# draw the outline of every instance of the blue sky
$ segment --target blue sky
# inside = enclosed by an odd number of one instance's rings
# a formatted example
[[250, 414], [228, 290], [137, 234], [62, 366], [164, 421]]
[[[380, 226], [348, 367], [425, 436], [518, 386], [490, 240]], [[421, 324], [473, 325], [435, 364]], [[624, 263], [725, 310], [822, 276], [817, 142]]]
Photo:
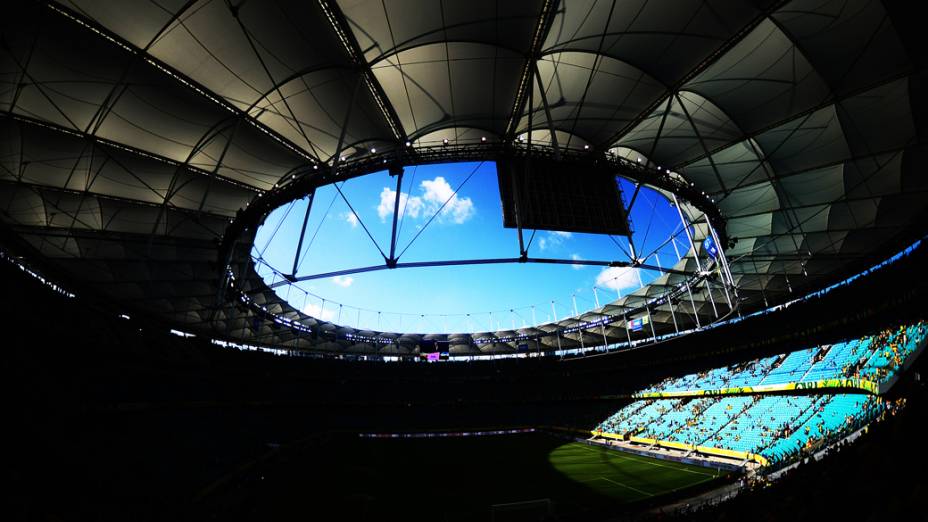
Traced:
[[[500, 265], [439, 267], [387, 270], [300, 282], [295, 288], [279, 287], [277, 293], [308, 314], [351, 326], [389, 331], [442, 332], [480, 331], [532, 324], [532, 306], [538, 323], [573, 315], [573, 299], [579, 312], [595, 308], [594, 287], [602, 304], [639, 288], [638, 275], [646, 283], [658, 275], [654, 272], [572, 265], [508, 264]], [[436, 260], [519, 257], [517, 231], [502, 227], [502, 213], [494, 162], [407, 167], [403, 180], [397, 249], [401, 262]], [[384, 263], [383, 257], [365, 232], [365, 226], [384, 252], [389, 252], [396, 179], [382, 171], [340, 184], [344, 200], [334, 186], [321, 187], [316, 194], [296, 275], [300, 276]], [[638, 197], [630, 219], [639, 256], [657, 251], [662, 266], [672, 265], [678, 258], [673, 245], [665, 241], [675, 232], [680, 253], [688, 246], [675, 210], [660, 194], [644, 187]], [[538, 231], [529, 248], [529, 257], [627, 261], [627, 237]], [[281, 272], [290, 273], [307, 203], [305, 198], [274, 210], [257, 233], [254, 253]], [[634, 185], [619, 177], [626, 201], [632, 197]], [[269, 270], [258, 270], [270, 282], [272, 277]], [[523, 231], [526, 243], [533, 231]]]

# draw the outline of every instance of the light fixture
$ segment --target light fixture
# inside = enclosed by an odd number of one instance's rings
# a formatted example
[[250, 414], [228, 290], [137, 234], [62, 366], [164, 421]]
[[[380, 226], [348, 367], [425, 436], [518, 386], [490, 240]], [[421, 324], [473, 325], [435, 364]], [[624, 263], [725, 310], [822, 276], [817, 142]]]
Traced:
[[447, 138], [444, 138], [442, 141], [443, 145], [448, 145], [449, 141]]
[[375, 153], [376, 153], [376, 148], [371, 148], [370, 151], [372, 154]]
[[406, 147], [410, 147], [411, 146], [411, 142], [410, 141], [406, 141], [405, 144]]
[[487, 140], [488, 139], [484, 136], [481, 137], [481, 142], [486, 142]]
[[584, 146], [584, 150], [588, 150], [590, 148], [588, 144], [585, 144]]

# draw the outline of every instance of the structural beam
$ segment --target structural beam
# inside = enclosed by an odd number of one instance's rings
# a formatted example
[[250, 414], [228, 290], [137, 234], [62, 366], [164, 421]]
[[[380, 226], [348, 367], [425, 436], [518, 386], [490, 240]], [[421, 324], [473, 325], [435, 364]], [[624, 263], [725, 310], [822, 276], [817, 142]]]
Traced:
[[[558, 144], [556, 132], [549, 105], [536, 60], [532, 60], [532, 66], [542, 101], [551, 138], [551, 144], [554, 150], [555, 159], [560, 162], [560, 148]], [[534, 109], [530, 107], [529, 109], [530, 113]]]
[[391, 242], [389, 259], [387, 260], [388, 264], [392, 264], [395, 265], [396, 261], [395, 251], [396, 251], [397, 230], [402, 183], [404, 171], [403, 167], [398, 167], [395, 171], [391, 168], [391, 174], [395, 174], [397, 178], [395, 195], [394, 208], [392, 219], [392, 223]]
[[604, 142], [597, 144], [600, 148], [607, 148], [613, 144], [647, 118], [663, 103], [681, 89], [691, 80], [696, 77], [715, 63], [730, 50], [734, 47], [772, 14], [786, 4], [789, 0], [780, 0], [773, 2], [760, 12], [753, 20], [720, 44], [716, 50], [705, 59], [697, 64], [670, 86], [664, 96], [660, 97], [653, 103], [611, 136]]
[[147, 62], [162, 72], [176, 79], [192, 91], [218, 105], [240, 118], [247, 118], [251, 124], [276, 141], [309, 162], [316, 162], [320, 160], [315, 157], [275, 130], [254, 118], [249, 117], [242, 109], [227, 101], [221, 96], [152, 55], [147, 49], [143, 49], [110, 30], [96, 21], [68, 7], [56, 3], [46, 2], [48, 8], [70, 19], [80, 25], [99, 35], [110, 42], [134, 55], [140, 55]]
[[401, 141], [405, 139], [407, 135], [395, 110], [388, 100], [385, 92], [373, 73], [365, 58], [361, 47], [350, 28], [347, 20], [336, 2], [327, 0], [319, 0], [319, 5], [343, 46], [350, 59], [359, 69], [372, 97], [380, 110], [384, 119], [390, 127], [396, 140]]
[[305, 235], [307, 225], [314, 199], [315, 193], [315, 189], [307, 195], [307, 205], [302, 225], [297, 247], [294, 258], [293, 266], [291, 272], [291, 277], [296, 277], [300, 255]]
[[474, 259], [444, 260], [412, 262], [389, 264], [374, 265], [295, 277], [288, 277], [281, 281], [268, 285], [273, 288], [296, 282], [391, 269], [452, 266], [524, 263], [595, 266], [608, 267], [635, 267], [685, 276], [695, 275], [684, 271], [645, 264], [634, 264], [624, 261], [583, 260], [548, 258], [515, 257], [511, 258], [496, 258]]
[[525, 105], [532, 82], [531, 81], [533, 66], [538, 57], [551, 26], [559, 4], [560, 0], [545, 0], [540, 13], [533, 32], [533, 38], [523, 66], [519, 84], [510, 114], [509, 120], [504, 137], [505, 141], [514, 139], [521, 118], [524, 112]]

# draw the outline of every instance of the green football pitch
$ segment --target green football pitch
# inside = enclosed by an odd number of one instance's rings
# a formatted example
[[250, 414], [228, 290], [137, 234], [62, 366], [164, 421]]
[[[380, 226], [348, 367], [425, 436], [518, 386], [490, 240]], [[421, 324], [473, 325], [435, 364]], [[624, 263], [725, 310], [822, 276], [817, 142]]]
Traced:
[[330, 513], [338, 520], [539, 520], [550, 512], [561, 518], [581, 518], [601, 513], [614, 513], [646, 503], [694, 493], [724, 479], [713, 469], [648, 458], [535, 433], [531, 434], [465, 438], [399, 439], [351, 439], [332, 441], [323, 446], [288, 452], [261, 467], [259, 484], [235, 503], [236, 518], [262, 519], [303, 516], [318, 520], [321, 513]]

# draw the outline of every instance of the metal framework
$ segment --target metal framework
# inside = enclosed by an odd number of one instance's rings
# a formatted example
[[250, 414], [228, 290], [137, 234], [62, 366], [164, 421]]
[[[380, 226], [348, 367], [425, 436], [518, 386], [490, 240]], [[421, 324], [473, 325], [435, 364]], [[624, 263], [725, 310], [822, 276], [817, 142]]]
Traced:
[[628, 268], [632, 267], [685, 276], [690, 274], [684, 271], [647, 264], [622, 261], [579, 260], [555, 258], [517, 257], [513, 258], [458, 259], [454, 260], [443, 260], [412, 262], [375, 265], [301, 276], [285, 275], [286, 280], [269, 285], [273, 289], [286, 284], [325, 278], [391, 269], [454, 266], [525, 263], [575, 265]]
[[[547, 323], [516, 329], [517, 321], [474, 321], [493, 330], [511, 322], [518, 335], [537, 335], [537, 351], [590, 348], [593, 343], [637, 345], [711, 323], [742, 305], [748, 311], [832, 284], [924, 235], [928, 192], [918, 182], [926, 112], [917, 109], [927, 93], [918, 12], [906, 2], [817, 3], [798, 10], [786, 0], [724, 4], [683, 3], [668, 11], [658, 3], [471, 0], [466, 7], [427, 2], [411, 13], [405, 4], [375, 0], [293, 2], [270, 8], [254, 2], [182, 2], [153, 9], [143, 0], [119, 2], [15, 0], [0, 23], [0, 58], [10, 88], [0, 115], [0, 226], [32, 248], [39, 264], [53, 265], [112, 300], [190, 332], [310, 351], [357, 353], [372, 347], [340, 335], [352, 330], [306, 316], [256, 274], [250, 249], [256, 229], [274, 208], [305, 198], [309, 213], [315, 188], [388, 168], [402, 187], [404, 166], [453, 161], [479, 161], [528, 154], [552, 161], [608, 162], [618, 175], [680, 199], [688, 239], [670, 242], [682, 263], [672, 265], [629, 244], [616, 244], [629, 258], [586, 261], [602, 266], [660, 267], [658, 282], [609, 302], [598, 294], [596, 312], [566, 319], [562, 308]], [[381, 250], [387, 269], [405, 267], [394, 200], [394, 233]], [[472, 336], [461, 336], [462, 353], [492, 353], [511, 333], [499, 331], [475, 336], [488, 341], [476, 349]], [[510, 257], [435, 263], [578, 262], [528, 258], [529, 236]], [[414, 346], [415, 333], [402, 338], [379, 333], [372, 354], [387, 344]], [[300, 257], [290, 265], [273, 282], [299, 278]], [[701, 244], [709, 237], [727, 257], [708, 257]], [[642, 331], [631, 330], [623, 317], [651, 319]], [[586, 327], [608, 315], [619, 322]], [[637, 188], [629, 206], [641, 203]]]
[[[274, 209], [293, 200], [302, 198], [322, 186], [362, 176], [388, 168], [401, 181], [401, 169], [405, 166], [454, 162], [494, 160], [501, 157], [522, 156], [540, 157], [550, 161], [571, 161], [611, 167], [617, 176], [622, 176], [635, 182], [657, 188], [680, 197], [708, 219], [719, 233], [720, 246], [727, 243], [725, 220], [711, 198], [668, 171], [664, 171], [619, 157], [595, 152], [561, 150], [555, 147], [533, 144], [529, 146], [516, 141], [504, 143], [485, 143], [466, 145], [406, 148], [400, 155], [395, 152], [374, 153], [347, 160], [337, 168], [325, 169], [312, 168], [284, 177], [284, 182], [253, 201], [244, 211], [239, 213], [226, 231], [220, 251], [220, 261], [226, 268], [233, 248], [245, 230], [255, 230]], [[601, 266], [640, 266], [666, 272], [661, 268], [641, 265], [637, 259], [630, 259], [631, 264], [614, 260], [592, 261], [587, 264]], [[399, 265], [395, 252], [395, 236], [391, 241], [391, 255], [385, 258], [385, 268], [393, 268]], [[529, 261], [528, 257], [520, 262], [558, 262], [538, 260]], [[569, 264], [584, 264], [569, 260]], [[372, 271], [368, 268], [355, 271]], [[507, 260], [495, 262], [514, 262]]]
[[[633, 304], [600, 306], [599, 295], [595, 294], [597, 310], [587, 313], [577, 313], [575, 298], [573, 317], [559, 318], [552, 302], [553, 322], [539, 325], [532, 310], [534, 328], [502, 337], [494, 334], [472, 334], [471, 341], [475, 344], [532, 342], [540, 352], [567, 349], [577, 344], [582, 351], [588, 347], [584, 334], [602, 338], [602, 347], [619, 345], [630, 347], [659, 341], [669, 335], [680, 335], [692, 331], [681, 327], [681, 321], [697, 328], [729, 316], [737, 310], [739, 301], [730, 297], [737, 294], [722, 248], [714, 259], [698, 249], [691, 232], [692, 219], [688, 219], [678, 198], [678, 194], [687, 202], [689, 211], [694, 212], [704, 219], [714, 241], [723, 242], [716, 229], [724, 231], [724, 221], [713, 201], [670, 173], [612, 156], [564, 150], [542, 145], [515, 142], [510, 144], [482, 144], [470, 146], [406, 148], [399, 157], [396, 153], [359, 157], [301, 176], [292, 176], [291, 180], [264, 194], [234, 221], [229, 230], [254, 231], [273, 209], [287, 202], [287, 198], [308, 197], [307, 212], [303, 219], [302, 239], [315, 191], [321, 186], [360, 176], [386, 168], [397, 178], [397, 195], [401, 192], [404, 166], [454, 161], [498, 158], [504, 155], [536, 155], [551, 161], [581, 161], [612, 166], [617, 175], [631, 178], [636, 184], [636, 193], [644, 184], [661, 189], [673, 199], [698, 270], [691, 271], [655, 264], [637, 258], [633, 246], [628, 260], [583, 260], [528, 257], [525, 245], [520, 241], [518, 257], [401, 262], [396, 247], [396, 235], [399, 198], [395, 198], [389, 255], [384, 252], [384, 263], [321, 273], [298, 275], [296, 269], [302, 250], [302, 240], [298, 243], [293, 269], [289, 274], [279, 271], [259, 258], [251, 260], [272, 271], [273, 278], [266, 283], [269, 288], [275, 289], [309, 280], [384, 270], [425, 267], [527, 263], [633, 268], [652, 270], [677, 279], [656, 296], [646, 293]], [[256, 271], [245, 266], [238, 276], [232, 263], [225, 265], [226, 280], [234, 300], [253, 306], [246, 290], [236, 288], [235, 281]], [[248, 239], [227, 236], [223, 243], [229, 246], [224, 258], [241, 257], [252, 250]], [[634, 334], [628, 323], [635, 317], [646, 318], [649, 325], [645, 338]], [[672, 319], [673, 331], [658, 330], [654, 313], [669, 313]], [[715, 301], [714, 293], [720, 293], [727, 305], [721, 312]], [[711, 302], [711, 315], [706, 316], [697, 301]], [[384, 342], [394, 342], [394, 337], [376, 337]], [[493, 331], [492, 313], [488, 320]]]

